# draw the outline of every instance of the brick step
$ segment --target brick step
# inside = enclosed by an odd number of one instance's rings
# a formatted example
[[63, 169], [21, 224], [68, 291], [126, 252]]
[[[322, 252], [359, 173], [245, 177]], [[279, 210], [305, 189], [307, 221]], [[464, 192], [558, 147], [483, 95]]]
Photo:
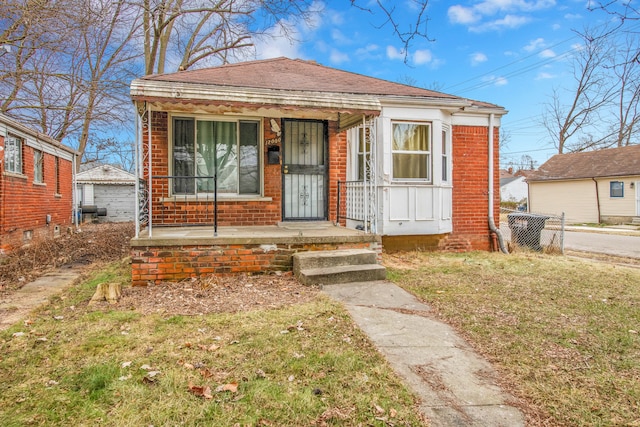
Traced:
[[296, 276], [301, 283], [307, 285], [315, 285], [320, 284], [324, 285], [346, 283], [384, 280], [386, 277], [386, 268], [377, 264], [361, 264], [359, 265], [346, 265], [331, 267], [326, 267], [300, 270]]
[[369, 264], [377, 264], [377, 254], [373, 251], [365, 249], [343, 249], [341, 250], [315, 251], [302, 252], [296, 253], [293, 257], [293, 266], [294, 274], [296, 270], [319, 268], [334, 266]]

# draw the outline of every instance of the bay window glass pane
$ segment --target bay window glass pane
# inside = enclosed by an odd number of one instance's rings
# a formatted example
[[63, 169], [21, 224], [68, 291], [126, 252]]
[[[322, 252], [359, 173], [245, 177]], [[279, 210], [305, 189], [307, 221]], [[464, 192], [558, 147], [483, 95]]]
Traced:
[[255, 194], [259, 192], [260, 175], [259, 170], [258, 129], [258, 122], [241, 121], [239, 124], [240, 138], [239, 188], [240, 194]]
[[370, 181], [370, 171], [368, 170], [371, 153], [371, 146], [370, 141], [365, 138], [365, 129], [360, 128], [358, 134], [359, 141], [358, 144], [358, 180], [363, 181], [365, 178], [365, 170], [366, 172], [366, 179]]
[[411, 154], [393, 153], [393, 177], [396, 179], [428, 179], [428, 154]]
[[393, 125], [393, 150], [402, 151], [429, 151], [429, 125], [402, 123], [397, 123]]
[[194, 119], [175, 118], [173, 124], [173, 131], [174, 135], [173, 146], [173, 175], [179, 178], [174, 178], [174, 185], [173, 192], [177, 194], [190, 194], [194, 192], [195, 180], [190, 178], [183, 178], [194, 176], [195, 170], [194, 157], [195, 159], [194, 146]]

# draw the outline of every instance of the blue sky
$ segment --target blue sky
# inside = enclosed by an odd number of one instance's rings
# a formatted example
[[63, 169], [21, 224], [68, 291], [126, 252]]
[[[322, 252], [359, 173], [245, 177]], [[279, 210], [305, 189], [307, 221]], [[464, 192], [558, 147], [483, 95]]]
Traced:
[[[257, 45], [258, 57], [265, 58], [282, 56], [312, 60], [327, 66], [426, 88], [501, 105], [510, 111], [501, 124], [511, 140], [501, 151], [501, 166], [506, 166], [510, 160], [518, 161], [526, 153], [541, 165], [556, 152], [540, 120], [554, 89], [570, 89], [572, 71], [568, 57], [581, 41], [573, 30], [583, 30], [585, 26], [599, 26], [612, 17], [601, 11], [589, 11], [587, 0], [467, 0], [457, 1], [430, 0], [427, 12], [429, 18], [427, 32], [432, 41], [419, 39], [412, 44], [405, 63], [401, 44], [388, 25], [384, 26], [383, 14], [369, 14], [351, 6], [348, 0], [317, 3], [321, 11], [310, 25], [297, 24], [294, 44], [280, 38]], [[410, 23], [416, 12], [412, 0], [383, 3], [394, 4], [402, 25]]]

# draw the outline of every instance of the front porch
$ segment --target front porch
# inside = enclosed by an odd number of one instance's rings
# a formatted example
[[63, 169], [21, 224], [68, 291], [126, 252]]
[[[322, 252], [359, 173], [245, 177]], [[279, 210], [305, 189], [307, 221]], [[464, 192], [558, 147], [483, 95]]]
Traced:
[[147, 228], [131, 241], [132, 267], [132, 282], [134, 286], [139, 285], [155, 284], [165, 281], [177, 281], [205, 274], [260, 273], [279, 271], [290, 271], [292, 267], [292, 255], [299, 252], [344, 249], [370, 249], [380, 254], [382, 249], [381, 236], [335, 225], [327, 221], [319, 222], [284, 222], [271, 226], [248, 226], [244, 227], [220, 226], [215, 234], [214, 226], [153, 227], [151, 237]]

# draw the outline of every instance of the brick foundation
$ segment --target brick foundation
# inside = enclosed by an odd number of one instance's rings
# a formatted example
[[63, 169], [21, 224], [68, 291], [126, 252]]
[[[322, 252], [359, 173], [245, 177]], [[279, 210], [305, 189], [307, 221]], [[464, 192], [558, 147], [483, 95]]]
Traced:
[[313, 242], [306, 243], [248, 244], [237, 243], [205, 246], [207, 245], [193, 245], [132, 247], [132, 284], [136, 286], [152, 284], [157, 284], [164, 281], [177, 281], [192, 277], [211, 274], [258, 273], [263, 273], [292, 270], [292, 255], [298, 252], [344, 249], [367, 249], [374, 250], [380, 255], [382, 246], [377, 242], [366, 242], [325, 243]]

